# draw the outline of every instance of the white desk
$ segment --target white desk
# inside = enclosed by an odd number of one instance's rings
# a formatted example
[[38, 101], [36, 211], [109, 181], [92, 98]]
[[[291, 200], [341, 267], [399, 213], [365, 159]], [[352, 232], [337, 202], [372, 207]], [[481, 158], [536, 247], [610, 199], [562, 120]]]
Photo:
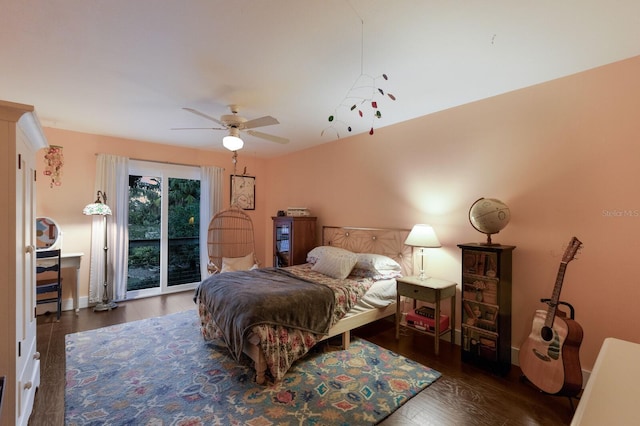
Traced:
[[640, 344], [625, 341], [613, 338], [608, 338], [604, 341], [571, 423], [572, 426], [603, 425], [638, 425], [638, 407], [640, 403], [640, 395], [638, 391], [640, 380]]
[[76, 281], [73, 290], [73, 306], [76, 313], [79, 311], [79, 305], [80, 277], [80, 272], [81, 260], [84, 254], [85, 253], [80, 252], [76, 253], [64, 253], [64, 251], [61, 255], [61, 268], [75, 268]]
[[85, 253], [80, 252], [76, 253], [64, 253], [64, 251], [61, 255], [61, 264], [62, 268], [76, 268], [76, 280], [74, 290], [73, 289], [74, 310], [76, 313], [79, 312], [79, 305], [80, 277], [80, 272], [81, 260], [84, 254]]

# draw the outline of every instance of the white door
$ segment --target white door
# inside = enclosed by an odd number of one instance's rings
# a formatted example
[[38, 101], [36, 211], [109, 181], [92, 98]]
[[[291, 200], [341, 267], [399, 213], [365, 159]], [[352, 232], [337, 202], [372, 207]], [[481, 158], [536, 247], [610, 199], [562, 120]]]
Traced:
[[35, 217], [35, 154], [31, 149], [27, 139], [21, 129], [17, 126], [17, 151], [19, 167], [16, 178], [16, 279], [16, 334], [18, 352], [16, 370], [17, 374], [16, 425], [27, 425], [33, 406], [36, 389], [39, 385], [40, 377], [40, 366], [39, 355], [36, 351], [36, 334], [37, 324], [35, 316]]

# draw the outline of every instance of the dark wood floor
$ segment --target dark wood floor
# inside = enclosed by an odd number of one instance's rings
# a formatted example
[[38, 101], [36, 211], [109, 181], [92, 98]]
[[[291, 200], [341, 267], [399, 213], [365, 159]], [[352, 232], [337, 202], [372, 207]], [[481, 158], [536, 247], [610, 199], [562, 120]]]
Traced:
[[[433, 338], [410, 330], [403, 329], [399, 340], [395, 340], [395, 327], [393, 321], [382, 320], [360, 328], [353, 334], [442, 372], [442, 377], [395, 412], [381, 424], [387, 426], [464, 425], [485, 425], [489, 426], [510, 425], [569, 425], [574, 411], [568, 398], [551, 396], [540, 392], [521, 378], [521, 370], [514, 365], [505, 377], [498, 376], [468, 364], [461, 362], [460, 346], [441, 341], [439, 356], [434, 355]], [[572, 405], [577, 405], [575, 398]]]
[[[514, 366], [506, 377], [496, 376], [460, 361], [460, 348], [441, 340], [439, 357], [433, 354], [433, 338], [404, 329], [400, 341], [395, 339], [393, 321], [382, 320], [357, 330], [354, 334], [442, 372], [442, 378], [406, 403], [382, 423], [386, 426], [395, 425], [410, 426], [443, 425], [569, 425], [573, 413], [568, 399], [542, 394], [520, 379], [520, 370]], [[30, 426], [49, 425], [64, 425], [65, 349], [64, 338], [66, 334], [193, 309], [192, 291], [125, 302], [113, 311], [96, 313], [89, 309], [82, 309], [77, 316], [72, 312], [64, 312], [59, 322], [55, 322], [55, 315], [38, 316], [37, 344], [41, 357], [41, 383], [36, 395], [34, 410], [29, 422]]]

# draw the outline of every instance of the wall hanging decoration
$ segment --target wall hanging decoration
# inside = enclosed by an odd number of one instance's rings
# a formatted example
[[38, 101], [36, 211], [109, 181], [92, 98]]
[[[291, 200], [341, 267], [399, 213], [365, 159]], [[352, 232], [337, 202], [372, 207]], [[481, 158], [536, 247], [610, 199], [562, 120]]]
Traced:
[[238, 163], [238, 151], [233, 151], [233, 155], [230, 160], [233, 164], [233, 171], [231, 174], [231, 206], [235, 205], [245, 210], [256, 210], [256, 177], [247, 175], [247, 166], [245, 166], [242, 174], [237, 173]]
[[233, 170], [231, 176], [231, 184], [230, 191], [231, 197], [230, 204], [246, 210], [255, 210], [255, 177], [247, 175], [247, 166], [244, 167], [242, 174], [237, 173], [238, 154], [237, 151], [233, 151], [232, 161], [233, 165]]
[[255, 210], [255, 177], [242, 175], [231, 175], [231, 205], [235, 205], [245, 210]]
[[374, 120], [382, 118], [381, 105], [383, 100], [388, 99], [395, 101], [397, 98], [382, 87], [388, 80], [387, 74], [382, 74], [376, 77], [364, 73], [364, 21], [354, 9], [361, 23], [361, 73], [347, 92], [344, 98], [335, 109], [332, 114], [328, 115], [329, 126], [322, 130], [321, 135], [322, 137], [326, 131], [334, 131], [337, 138], [340, 138], [339, 128], [344, 129], [349, 133], [353, 130], [350, 120], [357, 119], [370, 119], [369, 134], [374, 135]]
[[46, 167], [43, 173], [51, 179], [50, 183], [50, 187], [57, 186], [61, 186], [62, 168], [64, 163], [63, 158], [63, 147], [61, 146], [51, 145], [45, 154]]

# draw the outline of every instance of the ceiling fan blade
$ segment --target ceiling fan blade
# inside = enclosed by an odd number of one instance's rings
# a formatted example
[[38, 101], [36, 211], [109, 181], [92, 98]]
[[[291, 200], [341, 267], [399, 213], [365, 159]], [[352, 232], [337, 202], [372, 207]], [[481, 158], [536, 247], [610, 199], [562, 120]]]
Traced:
[[253, 136], [274, 142], [282, 144], [286, 144], [289, 143], [289, 139], [260, 132], [252, 130], [248, 130], [245, 132]]
[[242, 129], [248, 129], [266, 126], [277, 124], [280, 122], [275, 118], [270, 116], [266, 116], [258, 118], [247, 121], [242, 124]]
[[200, 116], [207, 119], [215, 122], [222, 126], [223, 126], [225, 130], [227, 127], [220, 121], [216, 118], [213, 117], [194, 109], [184, 107], [186, 108], [182, 108], [187, 111]]
[[169, 130], [227, 130], [226, 128], [218, 127], [183, 127], [179, 128], [172, 128]]

